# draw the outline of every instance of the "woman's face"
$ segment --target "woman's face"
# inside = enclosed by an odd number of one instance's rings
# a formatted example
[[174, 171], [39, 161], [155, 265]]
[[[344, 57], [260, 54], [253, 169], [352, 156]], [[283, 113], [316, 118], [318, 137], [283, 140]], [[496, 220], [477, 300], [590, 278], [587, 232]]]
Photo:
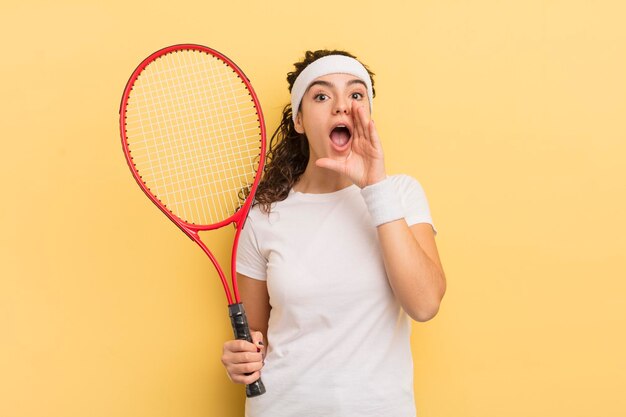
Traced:
[[362, 107], [369, 118], [370, 114], [369, 100], [365, 83], [360, 79], [352, 75], [336, 73], [323, 76], [314, 80], [302, 98], [300, 110], [296, 118], [295, 125], [297, 133], [305, 133], [309, 141], [310, 159], [314, 160], [325, 157], [336, 159], [345, 158], [350, 152], [354, 122], [353, 117], [357, 107]]

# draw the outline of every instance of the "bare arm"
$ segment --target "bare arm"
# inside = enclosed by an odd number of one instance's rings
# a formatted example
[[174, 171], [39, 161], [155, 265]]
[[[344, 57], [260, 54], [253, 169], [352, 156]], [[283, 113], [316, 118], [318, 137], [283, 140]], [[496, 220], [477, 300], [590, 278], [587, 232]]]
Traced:
[[237, 279], [241, 301], [243, 302], [250, 328], [261, 333], [266, 337], [270, 311], [269, 297], [266, 282], [250, 278], [244, 275], [237, 273]]
[[423, 222], [409, 227], [404, 219], [394, 221], [378, 226], [378, 234], [389, 282], [396, 297], [409, 316], [418, 321], [427, 321], [435, 316], [446, 290], [446, 281], [436, 245], [432, 226]]

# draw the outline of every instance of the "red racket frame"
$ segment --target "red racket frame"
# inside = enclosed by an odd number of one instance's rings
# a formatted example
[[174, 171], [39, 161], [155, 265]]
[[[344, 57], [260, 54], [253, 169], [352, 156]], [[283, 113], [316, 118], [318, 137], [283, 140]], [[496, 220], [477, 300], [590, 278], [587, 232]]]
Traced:
[[[199, 245], [209, 258], [215, 267], [222, 282], [229, 306], [240, 302], [236, 276], [236, 257], [239, 237], [252, 204], [257, 187], [261, 177], [265, 161], [266, 137], [266, 130], [259, 100], [248, 78], [234, 62], [220, 52], [202, 45], [192, 44], [180, 44], [167, 47], [155, 52], [142, 61], [132, 74], [126, 85], [120, 107], [120, 128], [123, 149], [127, 162], [135, 180], [143, 191], [161, 211], [191, 239]], [[127, 141], [125, 125], [125, 114], [128, 99], [135, 81], [147, 65], [162, 56], [177, 50], [195, 50], [207, 53], [216, 57], [228, 64], [237, 74], [246, 86], [257, 110], [261, 133], [261, 141], [259, 166], [248, 196], [240, 209], [231, 216], [219, 223], [208, 225], [196, 225], [188, 223], [178, 217], [173, 213], [151, 192], [143, 181], [133, 162], [130, 150], [127, 145]], [[225, 274], [214, 256], [198, 235], [200, 231], [214, 230], [235, 222], [236, 229], [231, 257], [231, 279], [233, 292], [230, 291]]]

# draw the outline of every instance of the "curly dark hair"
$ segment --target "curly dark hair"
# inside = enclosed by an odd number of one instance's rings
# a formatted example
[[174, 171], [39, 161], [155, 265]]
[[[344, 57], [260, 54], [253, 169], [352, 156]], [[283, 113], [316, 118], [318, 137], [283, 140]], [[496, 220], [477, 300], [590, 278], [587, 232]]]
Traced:
[[[262, 179], [259, 184], [256, 192], [254, 205], [260, 205], [262, 212], [270, 213], [272, 203], [286, 199], [291, 189], [304, 172], [309, 160], [309, 143], [305, 134], [301, 134], [296, 131], [292, 117], [293, 108], [288, 103], [283, 109], [281, 122], [271, 137]], [[287, 74], [288, 88], [290, 92], [297, 77], [308, 65], [318, 59], [328, 55], [343, 55], [357, 59], [354, 55], [342, 50], [319, 50], [315, 51], [307, 51], [303, 60], [294, 63], [295, 70]], [[364, 65], [372, 80], [372, 89], [374, 84], [373, 73]]]

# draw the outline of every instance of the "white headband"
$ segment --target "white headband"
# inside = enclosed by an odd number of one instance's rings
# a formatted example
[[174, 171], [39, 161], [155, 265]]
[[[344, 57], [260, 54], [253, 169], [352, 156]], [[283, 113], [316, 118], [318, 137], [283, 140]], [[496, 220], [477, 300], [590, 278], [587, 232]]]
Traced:
[[307, 66], [299, 75], [294, 83], [291, 93], [291, 103], [293, 120], [295, 122], [302, 98], [310, 85], [316, 79], [327, 74], [341, 73], [353, 75], [365, 82], [369, 99], [370, 113], [372, 109], [373, 92], [371, 79], [368, 72], [360, 62], [353, 58], [342, 55], [329, 55], [318, 59]]

